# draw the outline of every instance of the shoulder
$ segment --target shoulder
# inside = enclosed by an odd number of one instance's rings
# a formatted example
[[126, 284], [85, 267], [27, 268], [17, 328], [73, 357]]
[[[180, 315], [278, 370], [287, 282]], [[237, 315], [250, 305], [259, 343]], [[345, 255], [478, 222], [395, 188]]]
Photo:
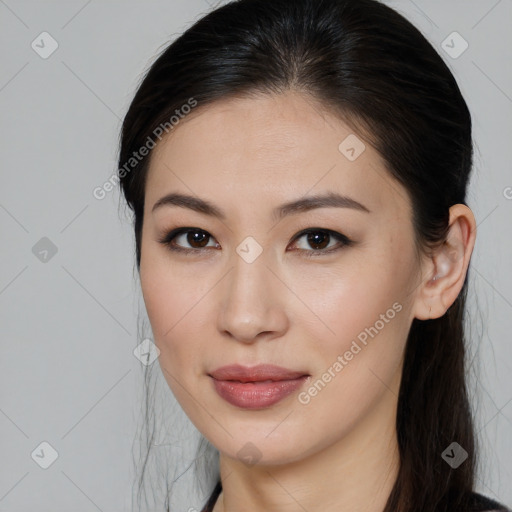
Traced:
[[[478, 493], [471, 493], [470, 498], [470, 510], [467, 512], [512, 512], [512, 510], [506, 507], [500, 503], [485, 496]], [[218, 482], [215, 487], [208, 501], [205, 505], [201, 512], [211, 512], [219, 495], [222, 490], [221, 482]]]
[[471, 512], [489, 512], [493, 511], [500, 512], [512, 512], [511, 510], [500, 503], [492, 499], [478, 493], [471, 493]]
[[[479, 493], [473, 492], [470, 496], [470, 510], [467, 512], [512, 512], [512, 510], [498, 502]], [[222, 486], [220, 482], [217, 482], [207, 502], [201, 512], [212, 512], [218, 497], [222, 490]]]

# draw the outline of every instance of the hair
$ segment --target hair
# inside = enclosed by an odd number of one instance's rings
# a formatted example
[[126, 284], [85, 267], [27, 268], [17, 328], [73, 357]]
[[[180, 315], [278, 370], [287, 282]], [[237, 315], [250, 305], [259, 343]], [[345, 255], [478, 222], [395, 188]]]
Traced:
[[[126, 166], [133, 154], [155, 137], [159, 125], [168, 127], [170, 118], [193, 98], [202, 109], [220, 99], [295, 91], [308, 95], [337, 115], [380, 154], [390, 175], [403, 185], [411, 199], [416, 246], [426, 255], [447, 239], [450, 205], [465, 203], [473, 156], [471, 115], [454, 77], [441, 57], [417, 28], [395, 10], [375, 0], [239, 0], [228, 3], [199, 19], [161, 53], [144, 76], [124, 119], [121, 134], [119, 158], [119, 179], [123, 194], [133, 214], [137, 268], [140, 273], [141, 243], [146, 179], [151, 153], [127, 173]], [[467, 384], [464, 323], [468, 277], [467, 273], [460, 295], [442, 317], [426, 321], [413, 320], [406, 344], [396, 420], [400, 462], [398, 475], [383, 512], [432, 512], [469, 510], [474, 489], [476, 461], [476, 440]], [[440, 455], [454, 440], [467, 451], [468, 457], [460, 467], [452, 469]]]

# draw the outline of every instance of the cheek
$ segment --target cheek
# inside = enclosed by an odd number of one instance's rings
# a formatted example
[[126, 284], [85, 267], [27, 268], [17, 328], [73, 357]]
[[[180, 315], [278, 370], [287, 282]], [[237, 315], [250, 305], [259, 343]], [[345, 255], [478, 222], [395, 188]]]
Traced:
[[372, 251], [364, 255], [347, 256], [339, 266], [329, 269], [311, 266], [311, 270], [299, 272], [294, 277], [288, 276], [294, 284], [294, 291], [307, 307], [302, 309], [301, 316], [297, 315], [296, 321], [299, 325], [306, 317], [315, 322], [318, 333], [316, 337], [336, 345], [349, 342], [377, 322], [380, 328], [385, 321], [386, 330], [391, 330], [387, 327], [396, 321], [398, 305], [393, 310], [393, 305], [397, 303], [405, 310], [407, 305], [404, 291], [409, 288], [412, 275], [412, 266], [409, 260], [398, 260], [392, 252]]
[[[412, 259], [398, 259], [392, 252], [376, 251], [374, 257], [360, 258], [357, 264], [348, 264], [341, 270], [328, 276], [314, 275], [302, 279], [299, 293], [308, 298], [308, 305], [318, 318], [308, 312], [305, 318], [296, 320], [297, 324], [309, 330], [307, 337], [318, 341], [315, 348], [315, 378], [331, 382], [325, 388], [323, 399], [318, 400], [317, 405], [333, 403], [351, 404], [356, 408], [363, 407], [390, 384], [400, 366], [410, 324], [411, 298], [406, 292], [413, 275], [414, 268]], [[316, 320], [310, 323], [305, 321], [306, 317]], [[342, 404], [340, 411], [348, 412]]]
[[197, 318], [202, 318], [200, 311], [200, 300], [203, 293], [195, 287], [186, 287], [182, 278], [179, 274], [169, 269], [169, 265], [159, 266], [156, 260], [152, 262], [148, 259], [145, 263], [144, 268], [141, 260], [141, 285], [145, 303], [154, 338], [154, 342], [160, 351], [158, 361], [163, 375], [171, 391], [189, 417], [195, 418], [198, 412], [195, 408], [190, 392], [194, 389], [197, 382], [196, 376], [199, 375], [203, 361], [202, 356], [204, 352], [204, 340], [200, 333], [205, 331], [198, 325]]
[[212, 332], [212, 316], [206, 310], [216, 280], [197, 279], [197, 270], [192, 273], [175, 269], [168, 258], [157, 251], [152, 253], [148, 251], [141, 260], [140, 281], [145, 304], [154, 337], [154, 342], [160, 351], [159, 362], [172, 390], [179, 396], [179, 390], [174, 382], [169, 379], [170, 375], [176, 376], [180, 382], [190, 382], [202, 373], [202, 367], [205, 349], [205, 335]]
[[[312, 309], [320, 312], [322, 323], [316, 322], [316, 329], [310, 328], [307, 338], [319, 340], [308, 355], [314, 370], [309, 386], [299, 398], [302, 404], [301, 413], [312, 424], [322, 425], [325, 437], [334, 440], [347, 433], [370, 412], [382, 398], [392, 399], [398, 392], [399, 378], [403, 353], [409, 326], [409, 304], [404, 303], [399, 284], [386, 274], [380, 273], [380, 284], [374, 281], [376, 274], [369, 273], [343, 279], [332, 279], [329, 285], [324, 285], [321, 293], [316, 296]], [[302, 328], [307, 324], [302, 320]]]

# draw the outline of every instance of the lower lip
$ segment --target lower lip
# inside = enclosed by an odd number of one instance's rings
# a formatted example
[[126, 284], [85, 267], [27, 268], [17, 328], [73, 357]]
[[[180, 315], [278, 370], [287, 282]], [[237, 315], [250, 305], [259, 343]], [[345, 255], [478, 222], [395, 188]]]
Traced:
[[232, 405], [247, 409], [258, 409], [265, 408], [277, 403], [298, 389], [306, 381], [307, 375], [296, 379], [268, 382], [252, 382], [244, 383], [236, 381], [229, 381], [212, 379], [214, 384], [215, 389], [220, 396]]

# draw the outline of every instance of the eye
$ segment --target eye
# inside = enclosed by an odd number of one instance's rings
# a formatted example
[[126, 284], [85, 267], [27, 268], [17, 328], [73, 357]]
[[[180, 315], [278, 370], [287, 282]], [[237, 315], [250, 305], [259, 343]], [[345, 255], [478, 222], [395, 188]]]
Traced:
[[[205, 231], [198, 228], [178, 228], [171, 231], [158, 241], [166, 246], [172, 251], [188, 253], [196, 253], [206, 247], [211, 236]], [[192, 248], [187, 248], [180, 245], [176, 245], [174, 241], [182, 239], [181, 241], [190, 244]]]
[[[319, 228], [310, 228], [303, 231], [296, 236], [294, 240], [299, 240], [304, 237], [309, 246], [315, 248], [312, 250], [299, 248], [300, 251], [303, 252], [306, 257], [315, 257], [336, 252], [344, 247], [352, 245], [354, 242], [344, 235], [330, 230]], [[329, 247], [329, 243], [334, 240], [338, 240], [338, 244], [334, 244], [334, 246]]]
[[[307, 257], [314, 257], [332, 253], [342, 249], [344, 247], [352, 245], [354, 242], [344, 235], [331, 230], [319, 228], [310, 228], [301, 232], [294, 238], [293, 242], [305, 238], [306, 242], [313, 250], [301, 248], [297, 249]], [[198, 253], [204, 249], [209, 248], [220, 248], [219, 244], [207, 245], [212, 237], [209, 233], [199, 228], [177, 228], [172, 230], [163, 236], [158, 242], [166, 246], [172, 251], [186, 253]], [[333, 240], [339, 242], [333, 246], [329, 247], [329, 245]], [[188, 243], [191, 247], [183, 247], [182, 243]], [[175, 243], [178, 241], [182, 242], [179, 244]]]

